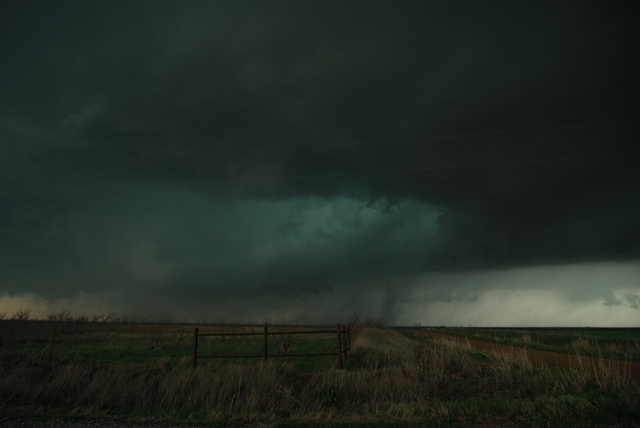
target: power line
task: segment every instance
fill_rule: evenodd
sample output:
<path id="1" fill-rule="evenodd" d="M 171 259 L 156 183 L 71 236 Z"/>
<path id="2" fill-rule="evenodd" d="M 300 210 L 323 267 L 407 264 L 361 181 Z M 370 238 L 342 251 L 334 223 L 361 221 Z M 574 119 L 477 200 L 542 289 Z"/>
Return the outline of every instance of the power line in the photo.
<path id="1" fill-rule="evenodd" d="M 559 130 L 588 128 L 621 125 L 632 124 L 638 124 L 640 121 L 628 121 L 626 122 L 615 122 L 592 124 L 534 128 L 515 130 L 509 130 L 485 132 L 422 137 L 399 139 L 377 140 L 371 141 L 327 144 L 307 145 L 301 145 L 285 147 L 271 147 L 259 149 L 234 150 L 192 154 L 145 157 L 111 159 L 101 160 L 42 163 L 36 164 L 40 166 L 70 165 L 111 163 L 137 161 L 158 160 L 188 158 L 237 154 L 261 153 L 293 150 L 331 148 L 379 144 L 392 143 L 439 140 L 443 139 L 464 138 L 479 136 L 499 135 Z"/>
<path id="2" fill-rule="evenodd" d="M 0 193 L 0 196 L 10 196 L 40 194 L 67 193 L 75 192 L 98 191 L 155 188 L 170 187 L 179 187 L 222 184 L 237 184 L 257 182 L 294 180 L 318 178 L 343 177 L 365 175 L 375 175 L 418 172 L 452 169 L 460 169 L 478 167 L 488 167 L 553 162 L 617 158 L 639 156 L 640 152 L 605 155 L 530 160 L 456 165 L 403 169 L 337 173 L 275 177 L 269 177 L 233 180 L 222 180 L 184 183 L 153 184 L 149 185 L 118 186 L 110 187 L 65 189 L 19 192 Z"/>

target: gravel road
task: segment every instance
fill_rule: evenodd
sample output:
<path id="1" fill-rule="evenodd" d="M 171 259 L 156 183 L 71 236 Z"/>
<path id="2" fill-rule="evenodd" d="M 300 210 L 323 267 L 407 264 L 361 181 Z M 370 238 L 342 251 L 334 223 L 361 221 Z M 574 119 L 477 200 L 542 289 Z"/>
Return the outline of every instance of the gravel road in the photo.
<path id="1" fill-rule="evenodd" d="M 92 420 L 68 420 L 52 418 L 51 419 L 31 418 L 0 418 L 0 427 L 3 428 L 157 428 L 185 428 L 176 425 L 172 426 L 159 422 L 155 425 L 153 422 L 142 425 L 134 422 L 102 420 L 98 419 Z M 229 425 L 229 427 L 240 428 L 269 428 L 271 425 L 260 423 L 251 423 L 253 424 L 235 425 Z"/>
<path id="2" fill-rule="evenodd" d="M 0 418 L 0 428 L 9 428 L 155 428 L 183 428 L 185 427 L 167 425 L 160 423 L 156 424 L 150 423 L 141 425 L 124 421 L 95 420 L 77 421 L 72 421 L 59 419 L 13 418 Z M 485 424 L 487 425 L 469 425 L 469 428 L 520 428 L 522 425 Z M 632 422 L 603 426 L 603 428 L 640 428 L 640 424 Z M 271 425 L 260 423 L 252 423 L 254 424 L 236 425 L 230 425 L 229 428 L 269 428 Z M 192 428 L 198 427 L 188 427 Z"/>

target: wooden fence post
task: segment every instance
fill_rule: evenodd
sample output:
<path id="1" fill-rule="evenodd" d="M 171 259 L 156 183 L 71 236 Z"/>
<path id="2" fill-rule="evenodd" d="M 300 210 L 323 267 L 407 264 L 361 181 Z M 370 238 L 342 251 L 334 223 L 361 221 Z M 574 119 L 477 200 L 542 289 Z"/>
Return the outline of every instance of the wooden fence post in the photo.
<path id="1" fill-rule="evenodd" d="M 54 344 L 56 332 L 56 326 L 54 326 L 53 329 L 52 339 L 50 351 L 50 358 L 52 357 Z"/>
<path id="2" fill-rule="evenodd" d="M 342 344 L 341 337 L 340 324 L 336 324 L 337 339 L 338 351 L 338 369 L 341 370 L 343 369 L 342 358 Z"/>
<path id="3" fill-rule="evenodd" d="M 196 368 L 197 364 L 197 356 L 198 336 L 198 329 L 196 326 L 194 333 L 194 340 L 193 359 L 193 368 Z"/>
<path id="4" fill-rule="evenodd" d="M 345 351 L 344 354 L 347 359 L 349 359 L 349 351 L 352 349 L 349 349 L 349 342 L 347 339 L 347 329 L 348 328 L 344 327 L 344 347 Z"/>
<path id="5" fill-rule="evenodd" d="M 344 348 L 345 361 L 348 361 L 348 352 L 347 335 L 347 331 L 345 326 L 342 326 L 342 335 L 344 344 L 343 348 Z"/>
<path id="6" fill-rule="evenodd" d="M 265 322 L 264 326 L 263 339 L 263 364 L 265 364 L 266 366 L 267 360 L 267 340 L 268 334 L 267 329 L 267 325 Z"/>

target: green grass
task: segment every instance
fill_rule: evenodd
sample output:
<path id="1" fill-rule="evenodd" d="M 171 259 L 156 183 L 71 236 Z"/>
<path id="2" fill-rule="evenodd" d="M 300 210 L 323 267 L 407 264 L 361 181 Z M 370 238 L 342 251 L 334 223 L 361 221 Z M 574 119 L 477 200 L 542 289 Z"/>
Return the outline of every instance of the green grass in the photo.
<path id="1" fill-rule="evenodd" d="M 55 356 L 79 362 L 90 362 L 115 366 L 142 365 L 161 360 L 172 366 L 192 364 L 194 325 L 163 324 L 81 323 L 72 329 L 58 324 L 53 350 Z M 0 336 L 4 345 L 0 350 L 0 354 L 18 352 L 27 355 L 50 352 L 53 329 L 53 323 L 36 321 L 17 323 L 10 321 L 0 321 Z M 251 355 L 263 355 L 263 344 L 261 336 L 199 337 L 198 356 Z M 323 334 L 283 336 L 289 338 L 288 352 L 283 352 L 278 346 L 282 336 L 268 335 L 268 356 L 276 355 L 337 352 L 336 333 Z M 298 369 L 311 372 L 327 370 L 336 365 L 337 356 L 320 357 L 277 357 L 291 363 Z M 262 332 L 262 326 L 241 326 L 199 325 L 199 333 L 234 333 Z M 216 359 L 216 363 L 257 365 L 262 362 L 262 358 L 242 359 Z M 212 364 L 212 359 L 198 359 L 198 365 Z M 282 331 L 296 330 L 302 327 L 292 327 Z"/>
<path id="2" fill-rule="evenodd" d="M 434 332 L 500 344 L 593 357 L 623 360 L 640 361 L 640 330 L 590 330 L 586 329 L 566 330 L 538 330 L 534 329 L 520 330 L 457 328 L 430 328 L 429 330 Z"/>

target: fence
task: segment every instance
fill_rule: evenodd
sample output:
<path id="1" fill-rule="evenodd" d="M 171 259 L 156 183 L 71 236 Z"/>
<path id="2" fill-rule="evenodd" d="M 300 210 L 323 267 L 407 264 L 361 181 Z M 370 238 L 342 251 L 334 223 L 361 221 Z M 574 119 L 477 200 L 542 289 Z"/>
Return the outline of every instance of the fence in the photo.
<path id="1" fill-rule="evenodd" d="M 196 326 L 194 333 L 193 367 L 197 367 L 197 358 L 204 358 L 212 359 L 225 358 L 262 358 L 265 364 L 268 358 L 289 357 L 306 357 L 329 356 L 337 356 L 337 363 L 338 369 L 343 370 L 343 354 L 345 362 L 348 358 L 348 354 L 351 350 L 351 329 L 336 323 L 336 330 L 319 330 L 293 331 L 285 332 L 281 331 L 269 332 L 268 325 L 265 324 L 262 333 L 200 333 Z M 337 352 L 308 354 L 284 354 L 268 355 L 267 348 L 269 335 L 317 334 L 330 334 L 336 334 L 337 344 Z M 198 355 L 198 338 L 209 336 L 258 336 L 263 335 L 263 351 L 262 355 L 236 355 L 206 356 Z"/>

